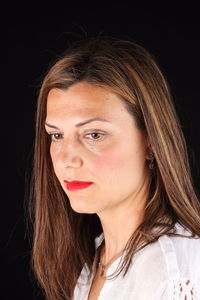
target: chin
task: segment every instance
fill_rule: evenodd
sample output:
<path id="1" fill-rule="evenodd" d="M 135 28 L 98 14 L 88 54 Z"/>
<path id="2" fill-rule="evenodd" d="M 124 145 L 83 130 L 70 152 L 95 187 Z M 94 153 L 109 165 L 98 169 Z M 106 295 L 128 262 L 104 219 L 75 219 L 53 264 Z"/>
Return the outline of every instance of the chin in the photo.
<path id="1" fill-rule="evenodd" d="M 93 214 L 97 213 L 97 209 L 94 209 L 94 206 L 93 208 L 88 206 L 89 205 L 86 205 L 82 203 L 72 203 L 70 202 L 71 207 L 75 212 L 85 214 Z"/>

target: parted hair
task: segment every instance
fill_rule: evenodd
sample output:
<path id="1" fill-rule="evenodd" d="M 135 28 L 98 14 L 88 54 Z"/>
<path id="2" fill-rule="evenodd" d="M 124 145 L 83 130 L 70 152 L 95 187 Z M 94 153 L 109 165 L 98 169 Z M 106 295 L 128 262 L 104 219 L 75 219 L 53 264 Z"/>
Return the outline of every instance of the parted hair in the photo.
<path id="1" fill-rule="evenodd" d="M 155 167 L 151 174 L 149 190 L 145 208 L 143 220 L 127 243 L 128 254 L 125 258 L 120 270 L 125 277 L 134 253 L 150 243 L 155 242 L 162 234 L 177 235 L 173 229 L 176 222 L 178 222 L 191 231 L 191 237 L 200 236 L 200 205 L 192 181 L 186 143 L 181 128 L 180 122 L 174 107 L 169 86 L 153 56 L 141 46 L 130 40 L 104 36 L 86 38 L 72 43 L 61 57 L 56 60 L 49 69 L 42 82 L 38 97 L 36 117 L 36 131 L 34 155 L 34 165 L 30 206 L 30 216 L 33 227 L 33 240 L 32 263 L 34 273 L 48 300 L 67 300 L 72 299 L 74 288 L 81 270 L 86 263 L 91 271 L 95 253 L 94 239 L 102 232 L 101 224 L 96 214 L 81 214 L 72 210 L 67 195 L 63 190 L 54 172 L 49 150 L 51 141 L 45 130 L 46 107 L 48 92 L 54 88 L 65 90 L 74 84 L 80 82 L 85 82 L 104 87 L 122 98 L 128 110 L 135 120 L 138 127 L 147 133 L 155 160 Z M 159 225 L 159 231 L 153 229 Z"/>

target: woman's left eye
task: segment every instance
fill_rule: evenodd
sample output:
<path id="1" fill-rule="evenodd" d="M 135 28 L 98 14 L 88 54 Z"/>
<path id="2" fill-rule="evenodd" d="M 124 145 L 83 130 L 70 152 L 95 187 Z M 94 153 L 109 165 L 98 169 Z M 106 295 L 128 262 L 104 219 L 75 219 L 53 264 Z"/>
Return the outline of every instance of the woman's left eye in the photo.
<path id="1" fill-rule="evenodd" d="M 84 136 L 88 136 L 88 135 L 92 137 L 91 141 L 94 142 L 101 140 L 101 137 L 106 135 L 104 134 L 106 133 L 100 132 L 92 132 L 87 134 Z"/>

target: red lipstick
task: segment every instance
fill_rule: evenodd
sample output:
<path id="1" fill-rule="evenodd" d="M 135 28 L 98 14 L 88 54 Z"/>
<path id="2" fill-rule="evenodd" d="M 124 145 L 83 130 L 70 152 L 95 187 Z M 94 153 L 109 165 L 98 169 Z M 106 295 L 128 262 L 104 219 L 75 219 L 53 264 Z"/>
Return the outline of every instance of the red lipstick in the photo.
<path id="1" fill-rule="evenodd" d="M 89 187 L 92 183 L 93 185 L 93 182 L 89 182 L 77 181 L 72 181 L 70 182 L 66 180 L 63 181 L 67 184 L 66 185 L 68 190 L 76 190 L 83 189 Z"/>

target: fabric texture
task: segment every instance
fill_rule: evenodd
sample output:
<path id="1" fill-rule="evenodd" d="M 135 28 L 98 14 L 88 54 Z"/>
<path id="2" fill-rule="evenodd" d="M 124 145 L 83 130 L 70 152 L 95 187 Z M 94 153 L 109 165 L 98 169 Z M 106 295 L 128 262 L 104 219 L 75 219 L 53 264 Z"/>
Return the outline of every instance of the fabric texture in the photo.
<path id="1" fill-rule="evenodd" d="M 135 254 L 125 278 L 122 273 L 114 279 L 106 281 L 99 295 L 98 300 L 181 300 L 200 300 L 200 238 L 192 238 L 175 237 L 163 235 L 155 242 L 146 246 Z M 74 292 L 73 300 L 87 300 L 93 277 L 93 274 L 89 274 L 89 270 L 85 264 L 78 279 Z M 111 264 L 107 271 L 107 276 L 112 275 L 121 264 L 123 257 L 122 255 Z M 187 235 L 191 235 L 190 231 L 185 229 L 177 222 L 175 226 L 176 233 Z M 104 238 L 103 233 L 95 239 L 96 248 L 100 245 Z"/>

